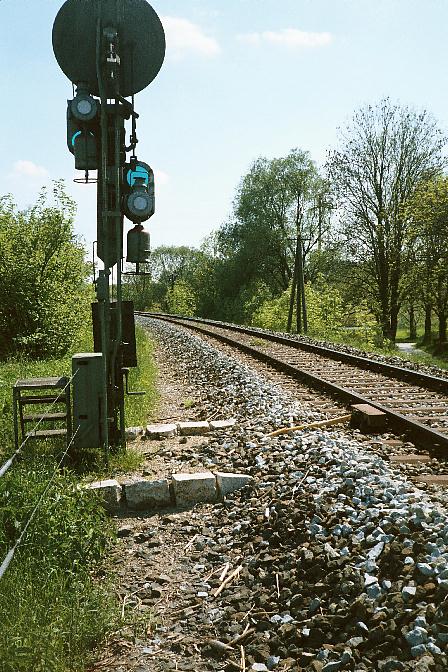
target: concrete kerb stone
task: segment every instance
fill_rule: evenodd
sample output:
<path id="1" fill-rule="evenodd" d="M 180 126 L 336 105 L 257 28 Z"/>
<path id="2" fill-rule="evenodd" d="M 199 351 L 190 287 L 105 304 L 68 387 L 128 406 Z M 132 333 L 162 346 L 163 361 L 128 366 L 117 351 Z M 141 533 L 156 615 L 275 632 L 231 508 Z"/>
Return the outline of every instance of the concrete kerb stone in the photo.
<path id="1" fill-rule="evenodd" d="M 201 502 L 215 502 L 217 499 L 217 489 L 216 478 L 214 474 L 210 472 L 203 472 L 191 474 L 172 474 L 172 486 L 173 492 L 177 506 L 187 506 Z"/>
<path id="2" fill-rule="evenodd" d="M 130 427 L 125 429 L 125 435 L 127 440 L 136 440 L 137 438 L 145 433 L 145 429 L 142 427 Z"/>
<path id="3" fill-rule="evenodd" d="M 86 490 L 94 490 L 100 494 L 102 503 L 108 512 L 112 513 L 119 510 L 121 502 L 122 488 L 116 479 L 108 479 L 91 483 L 86 486 Z"/>
<path id="4" fill-rule="evenodd" d="M 215 474 L 217 483 L 218 495 L 223 498 L 225 496 L 241 489 L 252 482 L 253 478 L 249 475 L 232 473 L 216 472 Z"/>
<path id="5" fill-rule="evenodd" d="M 160 479 L 153 481 L 142 479 L 124 481 L 120 484 L 116 479 L 109 479 L 92 483 L 86 485 L 85 489 L 98 491 L 103 505 L 109 513 L 115 513 L 125 505 L 132 510 L 148 510 L 176 505 L 180 507 L 184 507 L 203 502 L 213 503 L 251 483 L 253 479 L 250 475 L 219 472 L 202 472 L 198 473 L 184 473 L 172 474 L 171 486 L 168 479 Z"/>
<path id="6" fill-rule="evenodd" d="M 226 420 L 220 420 L 208 422 L 206 421 L 193 421 L 164 424 L 158 424 L 148 425 L 146 429 L 138 427 L 133 427 L 126 429 L 126 435 L 129 440 L 136 439 L 140 434 L 144 434 L 148 439 L 157 439 L 172 438 L 179 434 L 182 436 L 197 436 L 206 434 L 212 431 L 229 429 L 237 423 L 233 418 Z"/>
<path id="7" fill-rule="evenodd" d="M 123 483 L 124 495 L 127 506 L 131 509 L 138 510 L 166 507 L 172 505 L 169 483 L 167 479 L 154 480 L 156 481 L 142 480 L 130 481 Z"/>
<path id="8" fill-rule="evenodd" d="M 178 431 L 177 424 L 158 424 L 154 425 L 147 425 L 145 434 L 148 439 L 160 439 L 173 437 L 177 435 Z"/>
<path id="9" fill-rule="evenodd" d="M 208 433 L 210 430 L 210 424 L 205 421 L 201 422 L 179 422 L 177 426 L 179 431 L 180 435 L 185 436 L 189 436 L 202 435 Z"/>
<path id="10" fill-rule="evenodd" d="M 228 419 L 230 420 L 221 420 L 211 421 L 209 422 L 210 428 L 211 431 L 228 429 L 232 427 L 236 424 L 236 420 L 232 419 Z"/>

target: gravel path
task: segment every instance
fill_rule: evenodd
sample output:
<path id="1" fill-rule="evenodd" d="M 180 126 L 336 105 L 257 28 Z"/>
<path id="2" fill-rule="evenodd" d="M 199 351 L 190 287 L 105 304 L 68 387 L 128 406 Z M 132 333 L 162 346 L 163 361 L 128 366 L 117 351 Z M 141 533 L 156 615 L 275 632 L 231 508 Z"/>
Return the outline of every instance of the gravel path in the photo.
<path id="1" fill-rule="evenodd" d="M 164 449 L 167 473 L 173 460 L 187 472 L 202 467 L 250 473 L 255 484 L 218 505 L 197 505 L 192 511 L 162 512 L 120 522 L 122 543 L 116 559 L 122 577 L 120 590 L 135 612 L 151 613 L 152 624 L 134 637 L 126 627 L 104 653 L 98 669 L 119 671 L 198 670 L 309 670 L 313 672 L 393 670 L 447 670 L 448 631 L 448 523 L 445 492 L 432 486 L 425 491 L 416 487 L 410 478 L 420 470 L 438 469 L 441 464 L 393 468 L 385 457 L 395 450 L 415 451 L 414 447 L 384 445 L 385 437 L 364 437 L 345 429 L 307 431 L 276 438 L 266 436 L 271 430 L 294 422 L 321 420 L 321 412 L 297 400 L 257 372 L 182 329 L 145 319 L 172 369 L 171 380 L 187 381 L 198 418 L 217 414 L 238 420 L 232 431 L 214 433 L 200 445 L 166 444 Z M 219 595 L 215 595 L 223 572 L 239 570 Z"/>

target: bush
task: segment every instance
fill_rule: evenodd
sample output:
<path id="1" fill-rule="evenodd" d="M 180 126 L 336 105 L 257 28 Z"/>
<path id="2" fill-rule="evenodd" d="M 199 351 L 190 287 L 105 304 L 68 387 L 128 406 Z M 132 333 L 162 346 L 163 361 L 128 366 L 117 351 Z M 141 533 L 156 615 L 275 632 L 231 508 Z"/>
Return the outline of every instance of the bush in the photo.
<path id="1" fill-rule="evenodd" d="M 313 285 L 307 284 L 305 289 L 308 323 L 308 336 L 330 341 L 344 342 L 362 348 L 368 348 L 378 345 L 380 329 L 373 315 L 364 301 L 356 307 L 344 304 L 341 294 L 338 289 L 320 280 Z M 256 326 L 277 331 L 286 331 L 290 297 L 290 288 L 278 297 L 263 302 L 260 307 L 256 309 L 252 317 L 251 323 Z M 293 323 L 295 325 L 295 309 Z"/>
<path id="2" fill-rule="evenodd" d="M 194 316 L 196 309 L 196 298 L 192 288 L 185 280 L 177 280 L 172 288 L 167 291 L 166 298 L 169 313 L 190 316 Z"/>
<path id="3" fill-rule="evenodd" d="M 43 189 L 35 206 L 24 212 L 19 212 L 9 197 L 0 198 L 0 274 L 2 281 L 0 288 L 0 357 L 4 359 L 11 355 L 23 354 L 36 358 L 62 355 L 70 348 L 88 314 L 91 291 L 87 283 L 88 266 L 84 261 L 84 250 L 75 237 L 73 231 L 74 203 L 65 195 L 62 183 L 58 182 L 54 185 L 52 204 L 48 202 L 47 192 Z"/>

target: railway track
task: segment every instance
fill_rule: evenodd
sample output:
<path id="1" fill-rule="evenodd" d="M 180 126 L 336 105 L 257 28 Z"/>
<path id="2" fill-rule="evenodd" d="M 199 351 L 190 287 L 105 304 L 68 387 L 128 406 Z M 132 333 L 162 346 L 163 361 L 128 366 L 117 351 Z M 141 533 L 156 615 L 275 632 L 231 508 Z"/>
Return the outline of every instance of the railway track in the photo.
<path id="1" fill-rule="evenodd" d="M 408 434 L 409 439 L 429 450 L 436 450 L 445 453 L 448 448 L 448 379 L 439 377 L 320 346 L 291 339 L 281 335 L 268 333 L 255 329 L 195 318 L 187 318 L 163 314 L 139 312 L 141 316 L 151 317 L 184 326 L 206 336 L 214 338 L 259 360 L 303 383 L 337 398 L 347 405 L 365 403 L 385 413 L 392 430 Z"/>

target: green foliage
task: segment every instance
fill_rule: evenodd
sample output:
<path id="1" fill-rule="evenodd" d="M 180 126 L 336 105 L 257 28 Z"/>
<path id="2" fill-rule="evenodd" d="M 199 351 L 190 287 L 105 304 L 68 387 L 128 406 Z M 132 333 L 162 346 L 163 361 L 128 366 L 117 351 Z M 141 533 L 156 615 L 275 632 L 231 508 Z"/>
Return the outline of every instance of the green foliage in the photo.
<path id="1" fill-rule="evenodd" d="M 61 355 L 69 349 L 87 316 L 91 292 L 87 284 L 88 267 L 84 260 L 84 250 L 75 237 L 73 231 L 74 204 L 64 192 L 62 183 L 56 182 L 53 191 L 53 204 L 49 203 L 47 193 L 43 189 L 35 206 L 25 212 L 18 211 L 9 197 L 0 198 L 0 274 L 2 281 L 0 288 L 0 358 L 5 358 L 14 354 L 24 354 L 35 358 Z"/>
<path id="2" fill-rule="evenodd" d="M 9 568 L 0 583 L 0 672 L 65 672 L 69 670 L 81 671 L 90 660 L 94 646 L 119 623 L 119 617 L 109 570 L 105 566 L 105 557 L 113 540 L 112 529 L 94 493 L 80 489 L 74 474 L 67 470 L 57 474 Z M 61 444 L 47 446 L 41 443 L 27 445 L 21 462 L 16 463 L 0 481 L 0 563 L 17 537 L 55 468 L 54 453 L 60 454 Z M 13 447 L 11 388 L 17 378 L 52 374 L 61 375 L 70 371 L 71 354 L 62 359 L 43 361 L 25 360 L 0 364 L 0 434 L 2 459 L 11 454 Z M 131 389 L 147 389 L 146 397 L 127 397 L 126 402 L 127 424 L 144 424 L 156 403 L 155 382 L 155 368 L 152 356 L 153 345 L 142 328 L 137 327 L 137 341 L 139 368 L 131 370 Z M 133 469 L 140 465 L 142 455 L 130 451 L 112 455 L 108 475 Z M 91 351 L 91 325 L 87 323 L 75 346 L 80 351 Z M 105 474 L 101 456 L 97 455 L 97 472 Z"/>
<path id="3" fill-rule="evenodd" d="M 174 283 L 173 287 L 168 290 L 166 296 L 166 302 L 169 313 L 191 316 L 195 315 L 196 307 L 196 298 L 192 287 L 184 280 L 178 280 Z"/>
<path id="4" fill-rule="evenodd" d="M 102 558 L 113 537 L 110 524 L 93 494 L 78 488 L 73 476 L 66 472 L 57 474 L 8 570 L 1 580 L 0 601 L 0 671 L 5 672 L 27 672 L 32 669 L 38 672 L 64 672 L 68 669 L 82 669 L 94 644 L 103 636 L 117 616 L 110 586 L 93 576 L 101 568 Z M 14 541 L 53 472 L 55 463 L 48 459 L 26 460 L 9 471 L 0 483 L 0 558 L 4 557 Z"/>
<path id="5" fill-rule="evenodd" d="M 131 390 L 141 391 L 143 390 L 147 393 L 143 396 L 129 396 L 125 398 L 125 403 L 126 423 L 128 427 L 133 426 L 145 425 L 154 412 L 158 399 L 158 395 L 156 389 L 156 383 L 157 369 L 154 360 L 154 343 L 144 328 L 138 325 L 136 327 L 136 338 L 138 367 L 131 369 L 130 374 L 129 382 Z"/>
<path id="6" fill-rule="evenodd" d="M 328 162 L 328 178 L 332 185 L 340 207 L 342 224 L 350 257 L 357 262 L 358 273 L 363 279 L 363 295 L 376 310 L 385 338 L 395 339 L 400 306 L 408 291 L 407 277 L 412 260 L 411 248 L 406 244 L 409 220 L 404 214 L 404 208 L 421 182 L 439 174 L 444 163 L 443 150 L 445 139 L 433 118 L 425 111 L 418 112 L 410 108 L 394 104 L 386 98 L 373 105 L 368 105 L 357 110 L 345 128 L 340 131 L 339 148 L 332 153 Z"/>
<path id="7" fill-rule="evenodd" d="M 447 338 L 448 300 L 448 275 L 447 271 L 448 259 L 448 177 L 439 177 L 433 180 L 429 180 L 421 184 L 408 204 L 405 211 L 409 219 L 409 247 L 413 249 L 414 259 L 410 284 L 418 289 L 414 294 L 423 296 L 426 303 L 432 306 L 439 319 L 439 340 L 442 344 Z"/>
<path id="8" fill-rule="evenodd" d="M 317 283 L 312 286 L 309 282 L 305 288 L 308 319 L 308 336 L 325 340 L 343 342 L 359 347 L 368 348 L 378 343 L 379 330 L 378 325 L 373 315 L 369 310 L 365 301 L 355 308 L 345 303 L 339 289 L 328 284 L 320 277 Z M 290 290 L 287 290 L 279 297 L 265 301 L 254 313 L 251 323 L 257 326 L 278 331 L 285 331 L 289 306 Z"/>
<path id="9" fill-rule="evenodd" d="M 325 228 L 325 214 L 328 204 L 324 196 L 326 187 L 308 153 L 295 148 L 285 157 L 268 160 L 262 157 L 256 160 L 239 185 L 234 202 L 234 211 L 232 220 L 222 227 L 218 233 L 219 250 L 223 257 L 229 261 L 227 265 L 228 276 L 237 287 L 254 285 L 258 280 L 264 282 L 276 296 L 287 288 L 291 277 L 296 235 L 300 234 L 306 243 L 303 250 L 304 256 L 320 242 Z"/>
<path id="10" fill-rule="evenodd" d="M 286 331 L 289 302 L 289 290 L 286 290 L 279 297 L 264 301 L 262 305 L 257 308 L 252 316 L 251 323 L 255 326 L 276 331 Z"/>
<path id="11" fill-rule="evenodd" d="M 177 283 L 185 283 L 191 287 L 194 295 L 198 285 L 202 286 L 200 281 L 201 273 L 201 266 L 204 260 L 204 254 L 199 250 L 184 246 L 160 246 L 151 253 L 151 260 L 145 270 L 150 273 L 150 277 L 128 276 L 124 278 L 123 296 L 127 299 L 133 300 L 136 310 L 142 310 L 149 309 L 154 310 L 159 308 L 164 311 L 170 311 L 169 300 L 182 303 L 181 291 L 177 290 Z M 191 299 L 187 299 L 187 303 L 191 306 Z"/>

